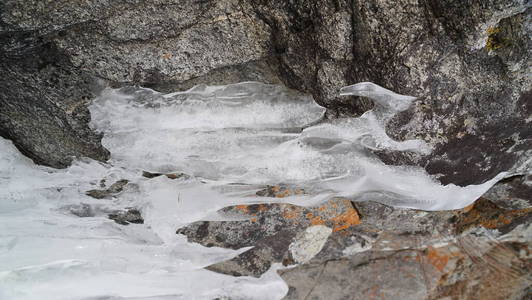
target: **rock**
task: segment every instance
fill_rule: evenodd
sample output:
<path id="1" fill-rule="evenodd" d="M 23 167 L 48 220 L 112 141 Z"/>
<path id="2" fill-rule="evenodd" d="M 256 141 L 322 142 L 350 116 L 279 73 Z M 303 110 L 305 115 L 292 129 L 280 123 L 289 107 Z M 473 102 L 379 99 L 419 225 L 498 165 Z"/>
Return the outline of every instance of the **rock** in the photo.
<path id="1" fill-rule="evenodd" d="M 87 105 L 94 94 L 95 81 L 78 69 L 68 64 L 69 58 L 52 44 L 49 43 L 13 53 L 0 52 L 0 71 L 4 75 L 0 87 L 0 136 L 11 139 L 20 151 L 37 163 L 59 168 L 68 166 L 74 157 L 84 156 L 99 160 L 105 160 L 109 158 L 109 152 L 100 145 L 101 136 L 91 131 L 88 126 L 90 116 Z M 5 41 L 5 35 L 0 34 L 0 40 Z"/>
<path id="2" fill-rule="evenodd" d="M 285 299 L 365 299 L 376 297 L 387 299 L 403 298 L 414 299 L 441 299 L 447 297 L 461 299 L 524 299 L 530 284 L 530 220 L 523 222 L 521 217 L 530 215 L 530 210 L 501 210 L 489 201 L 481 199 L 471 207 L 462 210 L 449 212 L 419 212 L 386 207 L 377 203 L 358 203 L 357 207 L 363 217 L 363 223 L 349 231 L 347 235 L 331 235 L 321 251 L 310 260 L 295 267 L 277 271 L 290 287 Z M 352 244 L 353 239 L 359 240 Z"/>
<path id="3" fill-rule="evenodd" d="M 0 88 L 0 134 L 13 140 L 19 149 L 39 163 L 61 168 L 68 165 L 73 157 L 85 156 L 104 161 L 110 156 L 100 144 L 100 137 L 88 128 L 87 102 L 101 89 L 94 79 L 102 79 L 110 86 L 120 86 L 137 84 L 166 91 L 188 88 L 197 83 L 219 84 L 231 81 L 254 80 L 284 84 L 291 88 L 312 94 L 316 101 L 328 109 L 327 117 L 359 115 L 373 106 L 368 99 L 338 96 L 339 88 L 356 82 L 370 81 L 399 93 L 418 97 L 412 108 L 398 115 L 388 124 L 387 132 L 397 139 L 421 138 L 434 147 L 433 153 L 425 157 L 387 153 L 379 154 L 388 163 L 421 165 L 442 182 L 463 185 L 482 183 L 503 171 L 529 174 L 532 134 L 527 120 L 531 112 L 530 39 L 530 2 L 522 0 L 482 0 L 460 1 L 401 0 L 390 3 L 378 0 L 358 1 L 256 1 L 252 4 L 235 0 L 213 1 L 191 1 L 159 0 L 153 3 L 99 0 L 88 3 L 75 2 L 58 5 L 44 5 L 38 1 L 11 0 L 0 4 L 0 64 L 5 77 Z"/>
<path id="4" fill-rule="evenodd" d="M 331 228 L 321 225 L 315 225 L 307 228 L 304 232 L 300 232 L 289 246 L 289 250 L 292 257 L 296 263 L 305 263 L 309 261 L 319 253 L 323 248 L 328 238 L 332 232 Z"/>
<path id="5" fill-rule="evenodd" d="M 522 209 L 532 207 L 532 185 L 532 175 L 516 175 L 501 181 L 495 185 L 482 196 L 484 198 L 494 203 L 498 206 L 507 209 Z"/>
<path id="6" fill-rule="evenodd" d="M 214 246 L 235 249 L 252 246 L 261 239 L 275 235 L 278 231 L 289 230 L 296 233 L 312 225 L 324 225 L 330 227 L 334 232 L 344 230 L 350 227 L 360 224 L 358 213 L 349 200 L 341 199 L 334 199 L 320 206 L 308 208 L 289 204 L 266 204 L 238 205 L 225 208 L 220 211 L 221 215 L 230 218 L 247 218 L 243 221 L 201 221 L 190 224 L 178 230 L 176 234 L 182 234 L 187 236 L 188 241 L 198 243 L 210 247 Z"/>
<path id="7" fill-rule="evenodd" d="M 130 223 L 139 224 L 143 224 L 144 220 L 141 215 L 140 211 L 136 209 L 129 209 L 125 211 L 118 211 L 114 213 L 108 215 L 109 219 L 113 220 L 117 223 L 121 225 L 129 225 Z"/>
<path id="8" fill-rule="evenodd" d="M 290 263 L 287 250 L 295 235 L 295 231 L 285 230 L 272 235 L 258 241 L 253 248 L 227 261 L 220 262 L 206 267 L 206 269 L 220 273 L 235 276 L 248 276 L 259 277 L 267 271 L 271 267 L 272 263 L 285 261 L 285 263 Z"/>
<path id="9" fill-rule="evenodd" d="M 502 232 L 505 233 L 512 230 L 517 226 L 523 223 L 529 224 L 532 219 L 532 207 L 521 209 L 502 209 L 492 202 L 483 198 L 481 198 L 472 205 L 464 209 L 464 213 L 458 215 L 453 221 L 455 224 L 456 230 L 460 233 L 473 227 L 481 226 L 487 229 L 498 229 Z"/>
<path id="10" fill-rule="evenodd" d="M 272 71 L 267 55 L 270 36 L 268 26 L 247 12 L 252 8 L 239 1 L 187 1 L 161 0 L 156 3 L 93 1 L 89 3 L 66 3 L 46 5 L 39 1 L 15 1 L 0 3 L 0 69 L 4 75 L 0 88 L 0 135 L 12 140 L 21 151 L 38 163 L 60 168 L 68 166 L 74 157 L 88 157 L 103 161 L 109 159 L 109 152 L 100 145 L 101 136 L 91 131 L 88 125 L 90 118 L 87 108 L 88 102 L 97 95 L 102 86 L 97 83 L 99 78 L 112 85 L 139 84 L 148 87 L 172 90 L 189 87 L 198 83 L 225 83 L 249 80 L 280 82 Z"/>
<path id="11" fill-rule="evenodd" d="M 308 208 L 289 204 L 265 204 L 241 205 L 225 208 L 219 212 L 224 216 L 230 218 L 240 218 L 244 217 L 248 219 L 243 221 L 212 221 L 196 222 L 179 229 L 177 233 L 187 236 L 188 241 L 199 243 L 208 247 L 214 246 L 235 249 L 252 246 L 253 248 L 228 261 L 218 263 L 208 267 L 209 270 L 237 276 L 253 276 L 258 277 L 268 270 L 272 263 L 280 262 L 287 264 L 295 263 L 292 253 L 296 253 L 296 259 L 306 260 L 317 254 L 326 241 L 329 234 L 333 232 L 339 233 L 361 224 L 357 211 L 349 200 L 341 199 L 333 199 L 320 206 Z M 317 243 L 313 238 L 322 237 Z"/>
<path id="12" fill-rule="evenodd" d="M 421 160 L 415 158 L 409 163 L 424 166 L 429 173 L 437 175 L 443 184 L 452 183 L 463 185 L 484 182 L 502 171 L 531 168 L 522 165 L 531 154 L 531 133 L 525 121 L 531 112 L 529 104 L 531 80 L 529 64 L 531 42 L 528 22 L 531 10 L 529 2 L 500 0 L 480 1 L 421 1 L 403 0 L 390 3 L 374 0 L 370 1 L 339 1 L 314 5 L 308 2 L 287 2 L 282 4 L 262 0 L 256 9 L 261 17 L 271 26 L 276 37 L 273 42 L 279 50 L 280 71 L 286 84 L 312 93 L 317 101 L 328 108 L 330 117 L 358 114 L 372 106 L 367 100 L 337 97 L 339 88 L 348 84 L 364 81 L 370 81 L 399 93 L 419 97 L 413 107 L 388 123 L 387 133 L 400 140 L 415 138 L 424 139 L 435 148 L 433 154 Z M 406 160 L 388 156 L 388 163 L 404 164 Z"/>
<path id="13" fill-rule="evenodd" d="M 122 179 L 112 184 L 109 188 L 105 189 L 96 189 L 87 191 L 85 194 L 96 199 L 103 199 L 112 196 L 114 196 L 119 193 L 123 191 L 124 187 L 130 182 L 128 180 Z"/>
<path id="14" fill-rule="evenodd" d="M 305 264 L 289 269 L 278 271 L 289 286 L 289 291 L 284 299 L 370 299 L 374 297 L 385 299 L 441 299 L 447 297 L 463 299 L 522 299 L 526 294 L 530 278 L 526 274 L 531 271 L 526 262 L 528 258 L 525 254 L 529 246 L 522 243 L 509 243 L 487 242 L 481 239 L 468 236 L 453 244 L 441 247 L 430 247 L 420 250 L 408 250 L 387 252 L 371 251 L 335 260 L 331 260 L 318 264 Z M 487 248 L 480 252 L 470 250 L 477 242 Z"/>
<path id="15" fill-rule="evenodd" d="M 227 218 L 245 218 L 249 220 L 197 222 L 179 229 L 177 233 L 186 235 L 189 241 L 196 242 L 209 247 L 214 246 L 235 249 L 252 246 L 252 248 L 230 260 L 217 263 L 206 268 L 210 270 L 235 276 L 260 276 L 270 268 L 273 263 L 281 263 L 286 266 L 297 264 L 296 268 L 278 271 L 292 288 L 287 299 L 302 299 L 309 293 L 316 295 L 316 299 L 331 299 L 324 296 L 331 292 L 336 300 L 358 294 L 362 300 L 377 292 L 385 296 L 394 293 L 410 293 L 414 298 L 425 299 L 439 290 L 438 285 L 444 279 L 446 268 L 452 269 L 455 277 L 464 275 L 456 265 L 467 258 L 469 264 L 477 263 L 476 258 L 467 256 L 470 251 L 477 251 L 475 255 L 482 257 L 484 252 L 473 244 L 486 245 L 485 251 L 497 245 L 496 238 L 505 243 L 529 243 L 530 209 L 510 210 L 502 209 L 485 199 L 480 199 L 471 207 L 455 211 L 429 212 L 394 208 L 375 202 L 357 202 L 355 207 L 346 199 L 334 199 L 321 206 L 306 208 L 288 204 L 261 204 L 233 206 L 219 211 Z M 368 282 L 375 282 L 365 277 L 368 271 L 381 279 L 369 287 Z M 401 278 L 389 284 L 387 276 Z M 416 273 L 415 277 L 402 276 L 403 272 Z M 463 280 L 474 280 L 472 276 Z M 365 291 L 351 294 L 360 289 Z M 352 214 L 357 217 L 344 217 Z M 519 278 L 516 284 L 522 284 Z"/>
<path id="16" fill-rule="evenodd" d="M 182 173 L 166 173 L 168 174 L 160 173 L 153 173 L 145 171 L 143 171 L 142 176 L 148 178 L 153 178 L 161 176 L 163 176 L 163 175 L 170 179 L 178 179 L 180 178 L 185 179 L 189 179 L 190 177 L 189 175 Z"/>
<path id="17" fill-rule="evenodd" d="M 289 291 L 284 299 L 370 299 L 375 296 L 384 299 L 426 299 L 426 283 L 422 266 L 416 259 L 418 255 L 417 251 L 407 250 L 402 252 L 392 253 L 385 255 L 384 253 L 376 254 L 363 258 L 357 257 L 328 261 L 322 264 L 314 265 L 303 265 L 279 272 L 281 276 L 289 286 Z"/>

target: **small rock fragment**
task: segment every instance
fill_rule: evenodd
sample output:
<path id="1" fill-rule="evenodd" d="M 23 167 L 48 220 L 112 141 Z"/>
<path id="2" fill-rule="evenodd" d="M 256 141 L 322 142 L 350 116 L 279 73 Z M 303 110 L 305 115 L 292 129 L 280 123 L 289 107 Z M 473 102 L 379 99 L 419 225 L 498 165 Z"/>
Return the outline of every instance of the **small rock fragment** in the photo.
<path id="1" fill-rule="evenodd" d="M 123 191 L 124 187 L 128 184 L 128 180 L 123 179 L 114 183 L 107 189 L 96 189 L 87 191 L 85 194 L 89 196 L 97 199 L 101 199 L 106 198 L 110 196 L 113 196 Z"/>
<path id="2" fill-rule="evenodd" d="M 301 233 L 296 236 L 296 240 L 290 244 L 289 249 L 292 256 L 297 263 L 306 263 L 321 251 L 332 231 L 330 228 L 322 225 L 317 225 L 308 227 L 305 231 Z"/>
<path id="3" fill-rule="evenodd" d="M 109 219 L 113 220 L 117 223 L 123 225 L 129 225 L 130 223 L 139 224 L 143 224 L 144 220 L 141 215 L 140 211 L 136 209 L 129 209 L 126 211 L 119 211 L 115 213 L 111 214 L 108 215 Z"/>
<path id="4" fill-rule="evenodd" d="M 178 178 L 189 179 L 190 177 L 190 176 L 184 173 L 155 173 L 144 171 L 143 170 L 142 176 L 146 178 L 153 178 L 161 176 L 163 176 L 163 175 L 170 179 L 180 179 Z"/>

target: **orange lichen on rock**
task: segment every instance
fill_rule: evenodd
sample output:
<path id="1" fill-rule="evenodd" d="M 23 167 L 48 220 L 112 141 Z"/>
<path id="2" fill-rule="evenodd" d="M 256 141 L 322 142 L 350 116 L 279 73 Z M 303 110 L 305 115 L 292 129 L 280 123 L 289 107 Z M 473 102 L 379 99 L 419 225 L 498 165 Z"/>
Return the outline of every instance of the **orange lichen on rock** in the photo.
<path id="1" fill-rule="evenodd" d="M 361 223 L 360 218 L 358 213 L 354 207 L 350 207 L 348 211 L 332 219 L 334 223 L 333 230 L 334 232 L 344 230 L 352 226 L 353 226 L 357 225 Z"/>
<path id="2" fill-rule="evenodd" d="M 248 205 L 236 205 L 235 207 L 236 209 L 241 211 L 242 212 L 247 214 L 249 211 Z"/>
<path id="3" fill-rule="evenodd" d="M 428 260 L 435 268 L 441 272 L 443 272 L 449 261 L 450 257 L 450 256 L 444 253 L 437 250 L 436 248 L 429 246 L 427 250 L 426 256 Z"/>
<path id="4" fill-rule="evenodd" d="M 307 219 L 309 219 L 312 225 L 322 225 L 326 223 L 322 218 L 323 217 L 318 216 L 314 216 L 314 214 L 312 213 L 307 213 L 306 215 Z"/>
<path id="5" fill-rule="evenodd" d="M 486 199 L 481 198 L 471 205 L 458 212 L 456 224 L 456 228 L 458 232 L 462 232 L 472 227 L 479 226 L 489 229 L 496 229 L 511 224 L 516 219 L 532 213 L 532 208 L 509 210 L 501 208 L 492 202 Z"/>
<path id="6" fill-rule="evenodd" d="M 283 218 L 288 219 L 294 219 L 298 217 L 301 213 L 301 210 L 293 208 L 294 207 L 290 207 L 286 209 L 284 209 L 282 214 Z"/>

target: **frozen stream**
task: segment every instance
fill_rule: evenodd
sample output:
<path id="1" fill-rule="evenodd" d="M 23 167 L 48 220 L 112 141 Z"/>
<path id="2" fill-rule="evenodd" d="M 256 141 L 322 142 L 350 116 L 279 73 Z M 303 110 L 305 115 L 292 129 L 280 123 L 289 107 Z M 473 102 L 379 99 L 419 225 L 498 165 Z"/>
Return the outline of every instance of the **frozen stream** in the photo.
<path id="1" fill-rule="evenodd" d="M 396 142 L 387 137 L 383 130 L 385 122 L 396 112 L 408 108 L 414 97 L 399 95 L 367 82 L 344 88 L 340 93 L 367 96 L 377 103 L 377 107 L 359 118 L 337 120 L 331 123 L 309 126 L 319 121 L 325 111 L 310 98 L 275 86 L 249 82 L 225 86 L 199 86 L 185 92 L 162 94 L 142 88 L 107 89 L 90 107 L 93 128 L 104 133 L 103 143 L 113 154 L 108 164 L 87 160 L 76 161 L 69 169 L 57 170 L 36 165 L 19 153 L 10 141 L 0 138 L 0 299 L 210 299 L 227 296 L 237 299 L 280 299 L 288 290 L 273 268 L 260 279 L 245 277 L 236 278 L 203 270 L 204 266 L 233 257 L 246 249 L 236 251 L 205 247 L 187 243 L 184 237 L 175 234 L 176 229 L 193 221 L 219 218 L 214 212 L 228 205 L 269 201 L 252 195 L 266 184 L 289 183 L 304 187 L 311 194 L 282 198 L 287 202 L 302 205 L 313 205 L 332 196 L 346 196 L 359 201 L 370 199 L 397 206 L 431 210 L 456 209 L 470 204 L 505 174 L 479 186 L 441 186 L 420 168 L 386 166 L 367 150 L 373 148 L 427 152 L 431 150 L 421 141 Z M 144 224 L 119 225 L 107 218 L 108 213 L 131 207 L 139 208 L 144 218 Z M 123 193 L 109 199 L 94 199 L 84 194 L 88 190 L 107 186 L 120 179 L 130 180 Z M 173 180 L 162 176 L 150 179 L 141 176 L 143 171 L 168 173 L 183 172 L 192 177 Z"/>

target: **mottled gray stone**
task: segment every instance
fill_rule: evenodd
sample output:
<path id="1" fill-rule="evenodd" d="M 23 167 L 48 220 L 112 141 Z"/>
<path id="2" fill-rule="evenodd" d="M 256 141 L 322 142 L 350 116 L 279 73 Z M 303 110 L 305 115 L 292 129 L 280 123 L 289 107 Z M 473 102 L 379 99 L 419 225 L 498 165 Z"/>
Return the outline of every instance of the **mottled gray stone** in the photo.
<path id="1" fill-rule="evenodd" d="M 129 181 L 124 179 L 118 181 L 114 183 L 106 189 L 95 189 L 87 191 L 85 194 L 96 199 L 102 199 L 114 196 L 118 194 L 123 191 L 123 190 L 128 183 Z"/>
<path id="2" fill-rule="evenodd" d="M 318 103 L 328 108 L 327 117 L 358 115 L 373 106 L 368 99 L 338 96 L 339 87 L 362 81 L 371 81 L 399 93 L 418 97 L 412 108 L 398 115 L 388 124 L 387 131 L 396 139 L 422 138 L 434 147 L 433 154 L 423 157 L 393 153 L 377 153 L 388 163 L 421 165 L 443 182 L 464 185 L 483 182 L 503 171 L 529 173 L 530 166 L 525 164 L 531 153 L 531 131 L 528 118 L 531 113 L 530 0 L 402 0 L 390 2 L 376 0 L 360 1 L 192 1 L 159 0 L 150 2 L 101 0 L 86 2 L 57 1 L 53 2 L 9 0 L 0 4 L 0 54 L 3 72 L 7 74 L 0 93 L 2 116 L 0 133 L 14 141 L 18 148 L 38 162 L 58 167 L 68 166 L 73 156 L 86 156 L 101 160 L 108 158 L 108 154 L 88 127 L 87 99 L 94 96 L 89 82 L 95 78 L 104 79 L 113 86 L 138 84 L 166 91 L 188 88 L 197 83 L 225 84 L 232 81 L 255 80 L 278 83 L 312 94 Z M 52 65 L 64 84 L 60 84 L 48 70 Z"/>
<path id="3" fill-rule="evenodd" d="M 117 211 L 112 213 L 108 215 L 109 219 L 110 219 L 121 225 L 128 225 L 132 223 L 135 224 L 143 224 L 144 220 L 141 215 L 141 212 L 137 209 L 135 209 L 131 208 L 123 211 Z"/>
<path id="4" fill-rule="evenodd" d="M 59 1 L 54 2 L 9 0 L 0 3 L 0 71 L 5 74 L 0 87 L 0 134 L 12 140 L 17 147 L 36 162 L 54 167 L 67 167 L 74 157 L 88 157 L 103 161 L 109 159 L 109 153 L 100 144 L 101 136 L 92 132 L 88 126 L 90 119 L 87 104 L 102 89 L 97 80 L 105 79 L 104 84 L 118 85 L 139 84 L 164 90 L 186 89 L 197 83 L 221 84 L 250 80 L 280 83 L 268 59 L 270 34 L 268 26 L 247 12 L 251 10 L 249 4 L 232 1 L 181 1 L 163 0 L 146 2 L 140 1 L 112 1 L 104 0 L 85 2 Z"/>

